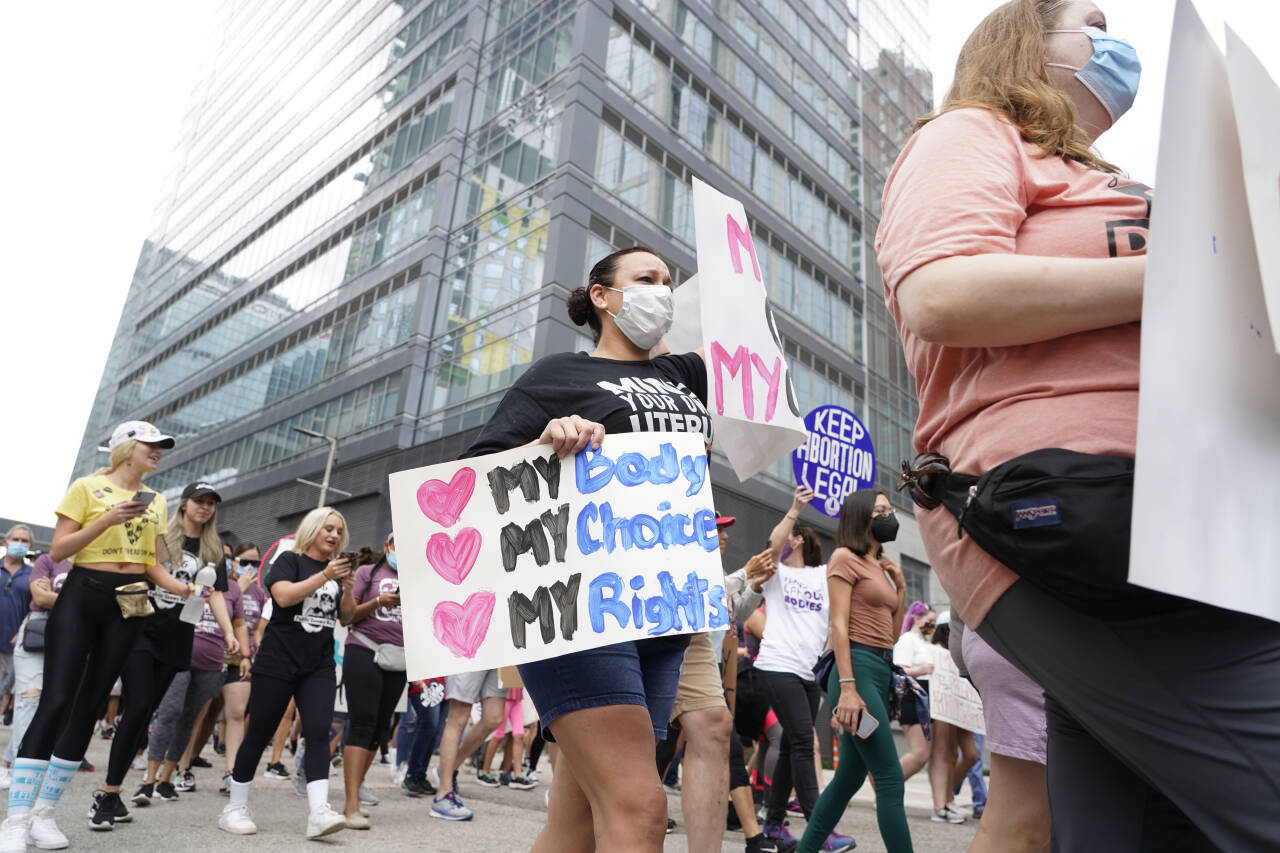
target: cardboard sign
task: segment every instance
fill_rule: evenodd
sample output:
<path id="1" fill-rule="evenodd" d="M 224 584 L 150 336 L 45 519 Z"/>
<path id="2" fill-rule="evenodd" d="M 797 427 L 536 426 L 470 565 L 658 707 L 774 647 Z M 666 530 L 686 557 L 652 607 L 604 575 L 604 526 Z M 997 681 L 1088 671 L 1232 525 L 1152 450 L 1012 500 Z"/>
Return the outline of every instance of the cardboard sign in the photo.
<path id="1" fill-rule="evenodd" d="M 932 719 L 946 722 L 971 732 L 985 736 L 985 726 L 982 701 L 977 691 L 959 672 L 948 649 L 935 645 L 933 649 L 935 655 L 933 672 L 929 676 L 930 715 Z"/>
<path id="2" fill-rule="evenodd" d="M 546 446 L 525 447 L 481 457 L 391 474 L 391 505 L 397 540 L 408 676 L 411 680 L 515 665 L 629 640 L 726 628 L 729 622 L 703 437 L 692 433 L 634 433 L 607 436 L 598 452 L 587 449 L 562 461 Z"/>
<path id="3" fill-rule="evenodd" d="M 1275 253 L 1277 233 L 1255 235 L 1242 163 L 1240 151 L 1265 146 L 1274 162 L 1275 138 L 1252 138 L 1262 130 L 1259 112 L 1280 101 L 1273 82 L 1249 72 L 1239 88 L 1228 77 L 1228 66 L 1189 0 L 1179 0 L 1175 13 L 1158 157 L 1157 194 L 1152 213 L 1142 321 L 1140 392 L 1130 572 L 1134 584 L 1280 621 L 1280 526 L 1275 523 L 1280 465 L 1280 366 L 1259 267 L 1259 245 Z M 1275 204 L 1278 177 L 1273 171 L 1264 192 Z"/>
<path id="4" fill-rule="evenodd" d="M 815 408 L 803 419 L 808 431 L 808 440 L 793 452 L 793 470 L 797 484 L 809 487 L 816 497 L 811 506 L 830 517 L 838 517 L 845 498 L 856 490 L 870 488 L 875 483 L 875 455 L 869 432 L 853 412 L 838 406 L 829 405 Z"/>
<path id="5" fill-rule="evenodd" d="M 692 181 L 698 264 L 698 301 L 708 378 L 709 402 L 718 447 L 724 451 L 739 479 L 746 480 L 805 441 L 806 433 L 768 303 L 761 269 L 741 202 L 724 195 L 695 177 Z"/>

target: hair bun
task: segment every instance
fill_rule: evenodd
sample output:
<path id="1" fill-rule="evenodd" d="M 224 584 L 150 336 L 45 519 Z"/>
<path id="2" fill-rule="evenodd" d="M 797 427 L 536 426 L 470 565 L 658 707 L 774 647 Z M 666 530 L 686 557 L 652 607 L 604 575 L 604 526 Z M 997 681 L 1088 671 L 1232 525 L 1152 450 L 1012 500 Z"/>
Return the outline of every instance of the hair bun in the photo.
<path id="1" fill-rule="evenodd" d="M 566 302 L 567 312 L 570 319 L 574 324 L 580 326 L 588 324 L 593 315 L 594 307 L 590 299 L 587 287 L 578 287 L 568 295 Z"/>

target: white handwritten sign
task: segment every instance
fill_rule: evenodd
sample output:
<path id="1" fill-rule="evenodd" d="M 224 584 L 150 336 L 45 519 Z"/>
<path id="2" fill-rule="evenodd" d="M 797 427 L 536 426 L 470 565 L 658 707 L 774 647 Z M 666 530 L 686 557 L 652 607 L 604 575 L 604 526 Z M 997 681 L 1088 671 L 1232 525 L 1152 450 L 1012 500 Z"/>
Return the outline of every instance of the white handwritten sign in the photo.
<path id="1" fill-rule="evenodd" d="M 745 480 L 803 443 L 808 438 L 767 301 L 767 291 L 742 204 L 696 178 L 692 179 L 698 263 L 698 299 L 708 378 L 708 394 L 718 446 L 725 452 L 738 478 Z"/>
<path id="2" fill-rule="evenodd" d="M 628 640 L 725 628 L 729 622 L 703 437 L 693 433 L 633 433 L 607 436 L 598 452 L 589 449 L 562 461 L 547 447 L 530 447 L 391 474 L 391 505 L 397 540 L 408 676 L 411 680 L 524 663 Z"/>
<path id="3" fill-rule="evenodd" d="M 1242 92 L 1228 77 L 1227 64 L 1188 0 L 1176 6 L 1158 156 L 1157 194 L 1152 213 L 1142 321 L 1140 394 L 1129 580 L 1145 587 L 1280 621 L 1280 527 L 1275 520 L 1280 462 L 1280 365 L 1260 275 L 1258 254 L 1240 153 L 1259 145 L 1275 150 L 1275 138 L 1252 139 L 1260 124 L 1240 121 L 1240 111 L 1258 111 L 1280 101 L 1272 82 L 1247 74 Z M 1257 241 L 1276 251 L 1276 234 L 1258 234 Z M 1269 191 L 1275 204 L 1276 177 L 1273 173 Z"/>
<path id="4" fill-rule="evenodd" d="M 948 650 L 935 644 L 932 648 L 935 655 L 933 671 L 929 678 L 930 717 L 948 723 L 977 734 L 986 735 L 982 701 L 977 691 L 959 672 Z"/>

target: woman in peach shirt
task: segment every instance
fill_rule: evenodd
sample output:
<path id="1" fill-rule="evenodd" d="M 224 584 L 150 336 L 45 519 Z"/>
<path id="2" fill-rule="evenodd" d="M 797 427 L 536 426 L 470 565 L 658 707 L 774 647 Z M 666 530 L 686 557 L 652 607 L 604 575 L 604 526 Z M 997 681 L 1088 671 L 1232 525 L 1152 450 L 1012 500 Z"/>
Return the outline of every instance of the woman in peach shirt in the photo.
<path id="1" fill-rule="evenodd" d="M 1151 189 L 1127 178 L 1093 151 L 1091 145 L 1133 102 L 1140 68 L 1132 46 L 1107 34 L 1104 13 L 1087 0 L 1013 0 L 989 15 L 968 39 L 959 57 L 954 85 L 938 114 L 922 122 L 888 177 L 877 244 L 887 304 L 899 330 L 920 401 L 915 448 L 948 456 L 952 471 L 976 477 L 1022 454 L 1049 448 L 1132 460 L 1136 441 L 1139 340 Z M 1280 678 L 1280 625 L 1124 585 L 1089 605 L 1045 592 L 957 533 L 957 519 L 945 508 L 922 509 L 917 515 L 930 559 L 953 604 L 981 639 L 1043 687 L 1048 715 L 1048 779 L 1055 846 L 1062 851 L 1153 849 L 1274 849 L 1280 831 Z M 995 811 L 1001 776 L 996 768 L 984 828 Z M 1092 564 L 1061 580 L 1083 584 Z M 1128 512 L 1114 512 L 1114 524 L 1123 528 Z"/>

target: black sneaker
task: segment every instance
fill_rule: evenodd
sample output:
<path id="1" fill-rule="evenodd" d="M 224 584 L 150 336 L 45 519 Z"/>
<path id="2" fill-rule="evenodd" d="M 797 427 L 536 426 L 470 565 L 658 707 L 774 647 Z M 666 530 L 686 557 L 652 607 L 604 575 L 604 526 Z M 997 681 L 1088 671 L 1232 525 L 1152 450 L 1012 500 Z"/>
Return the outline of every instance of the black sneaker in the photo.
<path id="1" fill-rule="evenodd" d="M 666 834 L 672 834 L 675 830 L 677 825 L 674 819 L 667 818 Z"/>
<path id="2" fill-rule="evenodd" d="M 425 774 L 406 774 L 402 786 L 408 796 L 415 798 L 425 796 L 429 794 L 434 795 L 436 792 L 425 778 Z"/>
<path id="3" fill-rule="evenodd" d="M 208 760 L 197 754 L 190 762 L 189 767 L 210 769 L 213 765 Z"/>
<path id="4" fill-rule="evenodd" d="M 101 790 L 94 793 L 93 798 L 94 802 L 89 812 L 90 829 L 96 831 L 109 831 L 113 829 L 115 823 L 126 823 L 131 821 L 131 816 L 117 792 L 106 792 Z"/>
<path id="5" fill-rule="evenodd" d="M 274 763 L 269 763 L 263 775 L 267 778 L 288 780 L 292 778 L 281 761 Z"/>
<path id="6" fill-rule="evenodd" d="M 167 781 L 156 782 L 154 793 L 155 797 L 162 801 L 171 802 L 179 800 L 179 795 L 172 783 Z"/>
<path id="7" fill-rule="evenodd" d="M 141 807 L 149 806 L 154 795 L 154 783 L 148 783 L 140 786 L 136 793 L 132 796 L 132 801 L 136 806 Z"/>
<path id="8" fill-rule="evenodd" d="M 751 838 L 746 839 L 745 846 L 746 853 L 793 853 L 799 843 L 794 839 L 784 841 L 768 838 L 762 833 Z"/>

